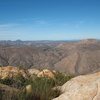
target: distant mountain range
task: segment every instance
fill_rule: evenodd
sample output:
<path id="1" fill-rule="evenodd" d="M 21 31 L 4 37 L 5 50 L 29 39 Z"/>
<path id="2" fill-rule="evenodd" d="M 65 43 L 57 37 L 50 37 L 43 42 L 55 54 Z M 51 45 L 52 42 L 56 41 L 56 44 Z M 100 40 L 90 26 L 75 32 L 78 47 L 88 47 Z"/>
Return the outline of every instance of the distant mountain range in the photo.
<path id="1" fill-rule="evenodd" d="M 37 46 L 41 45 L 39 46 L 44 45 L 51 45 L 49 46 L 59 44 L 60 43 L 71 42 L 75 41 L 73 42 L 78 41 L 80 40 L 54 40 L 56 41 L 52 40 L 44 40 L 30 41 L 26 41 L 18 40 L 14 41 L 8 40 L 1 40 L 0 43 L 0 45 L 5 45 L 3 46 L 7 45 L 14 46 L 18 46 L 22 45 L 20 46 L 25 45 L 29 45 L 33 46 L 31 45 L 35 46 L 33 45 Z"/>
<path id="2" fill-rule="evenodd" d="M 69 41 L 23 41 L 19 40 L 15 41 L 0 41 L 0 64 L 1 66 L 5 66 L 9 65 L 22 67 L 27 68 L 33 67 L 40 68 L 45 68 L 54 69 L 58 70 L 62 72 L 66 72 L 68 74 L 72 74 L 76 75 L 90 73 L 97 71 L 100 71 L 100 42 L 99 40 L 91 39 L 85 39 L 87 40 Z"/>

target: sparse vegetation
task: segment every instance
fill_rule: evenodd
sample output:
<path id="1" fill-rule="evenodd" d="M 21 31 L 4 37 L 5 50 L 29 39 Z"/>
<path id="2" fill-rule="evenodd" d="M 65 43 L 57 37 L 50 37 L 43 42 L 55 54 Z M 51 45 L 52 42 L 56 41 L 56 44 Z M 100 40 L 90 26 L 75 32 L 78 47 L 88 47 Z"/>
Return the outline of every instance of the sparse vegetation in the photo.
<path id="1" fill-rule="evenodd" d="M 57 86 L 64 84 L 64 83 L 72 78 L 72 76 L 66 75 L 58 72 L 55 74 L 55 78 L 54 79 L 50 78 L 42 77 L 39 78 L 39 77 L 34 76 L 34 80 L 30 78 L 25 80 L 25 79 L 22 78 L 22 76 L 17 77 L 16 79 L 12 79 L 0 80 L 0 83 L 8 85 L 8 86 L 17 88 L 20 92 L 17 93 L 16 96 L 13 97 L 13 93 L 12 91 L 12 96 L 8 96 L 1 92 L 3 91 L 0 91 L 0 98 L 1 96 L 0 100 L 4 100 L 4 97 L 3 99 L 1 98 L 5 96 L 3 95 L 7 96 L 5 100 L 50 100 L 60 95 L 60 91 L 56 90 L 53 90 L 54 87 Z M 30 84 L 32 87 L 32 91 L 29 95 L 25 89 L 26 86 Z"/>

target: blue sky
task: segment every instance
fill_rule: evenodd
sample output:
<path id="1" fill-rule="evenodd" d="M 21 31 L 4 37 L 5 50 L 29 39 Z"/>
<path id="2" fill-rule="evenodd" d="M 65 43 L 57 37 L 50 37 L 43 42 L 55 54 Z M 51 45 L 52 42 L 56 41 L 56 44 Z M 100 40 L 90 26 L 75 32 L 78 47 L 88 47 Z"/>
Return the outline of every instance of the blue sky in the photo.
<path id="1" fill-rule="evenodd" d="M 0 40 L 15 40 L 19 39 L 24 40 L 67 40 L 78 39 L 95 38 L 100 39 L 100 0 L 0 0 Z"/>

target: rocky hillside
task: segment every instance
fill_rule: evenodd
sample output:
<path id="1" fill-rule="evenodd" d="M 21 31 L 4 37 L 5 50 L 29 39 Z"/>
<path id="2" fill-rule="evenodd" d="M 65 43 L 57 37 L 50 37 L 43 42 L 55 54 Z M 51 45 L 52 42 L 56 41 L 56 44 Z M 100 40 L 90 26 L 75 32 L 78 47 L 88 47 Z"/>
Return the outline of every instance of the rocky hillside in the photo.
<path id="1" fill-rule="evenodd" d="M 65 50 L 66 53 L 67 51 L 67 56 L 66 56 L 57 63 L 55 64 L 55 68 L 59 70 L 59 69 L 68 73 L 77 74 L 84 74 L 93 72 L 98 71 L 100 70 L 100 41 L 94 40 L 82 40 L 82 41 L 71 43 L 66 43 L 59 46 L 57 47 L 60 48 L 61 48 Z"/>
<path id="2" fill-rule="evenodd" d="M 46 41 L 34 42 L 36 41 L 31 42 L 15 41 L 4 41 L 0 42 L 0 65 L 3 66 L 11 65 L 12 66 L 18 66 L 26 68 L 40 68 L 40 69 L 44 68 L 55 69 L 59 71 L 68 73 L 69 74 L 75 74 L 75 75 L 91 73 L 93 72 L 100 71 L 100 42 L 99 40 L 89 39 L 88 40 L 74 41 L 69 42 L 67 41 Z"/>
<path id="3" fill-rule="evenodd" d="M 32 68 L 27 70 L 28 69 L 22 69 L 17 67 L 11 66 L 8 66 L 4 67 L 0 67 L 0 100 L 50 100 L 58 96 L 59 96 L 60 92 L 60 91 L 52 89 L 57 86 L 62 85 L 73 77 L 74 76 L 70 76 L 66 75 L 63 73 L 56 72 L 55 70 L 42 69 L 42 70 Z"/>

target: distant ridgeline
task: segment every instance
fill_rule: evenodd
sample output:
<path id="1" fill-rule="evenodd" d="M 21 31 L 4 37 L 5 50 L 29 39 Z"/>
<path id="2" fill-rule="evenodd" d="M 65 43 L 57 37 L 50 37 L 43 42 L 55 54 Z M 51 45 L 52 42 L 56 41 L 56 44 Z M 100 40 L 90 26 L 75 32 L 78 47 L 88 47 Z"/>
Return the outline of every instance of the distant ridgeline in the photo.
<path id="1" fill-rule="evenodd" d="M 91 73 L 100 70 L 100 40 L 90 39 L 86 39 L 88 40 L 74 41 L 76 40 L 72 41 L 23 41 L 19 40 L 15 41 L 0 41 L 0 66 L 5 66 L 9 65 L 14 66 L 19 66 L 27 69 L 28 68 L 37 68 L 41 69 L 43 68 L 54 69 L 62 72 L 66 72 L 68 74 L 72 74 L 76 75 L 83 74 Z"/>

